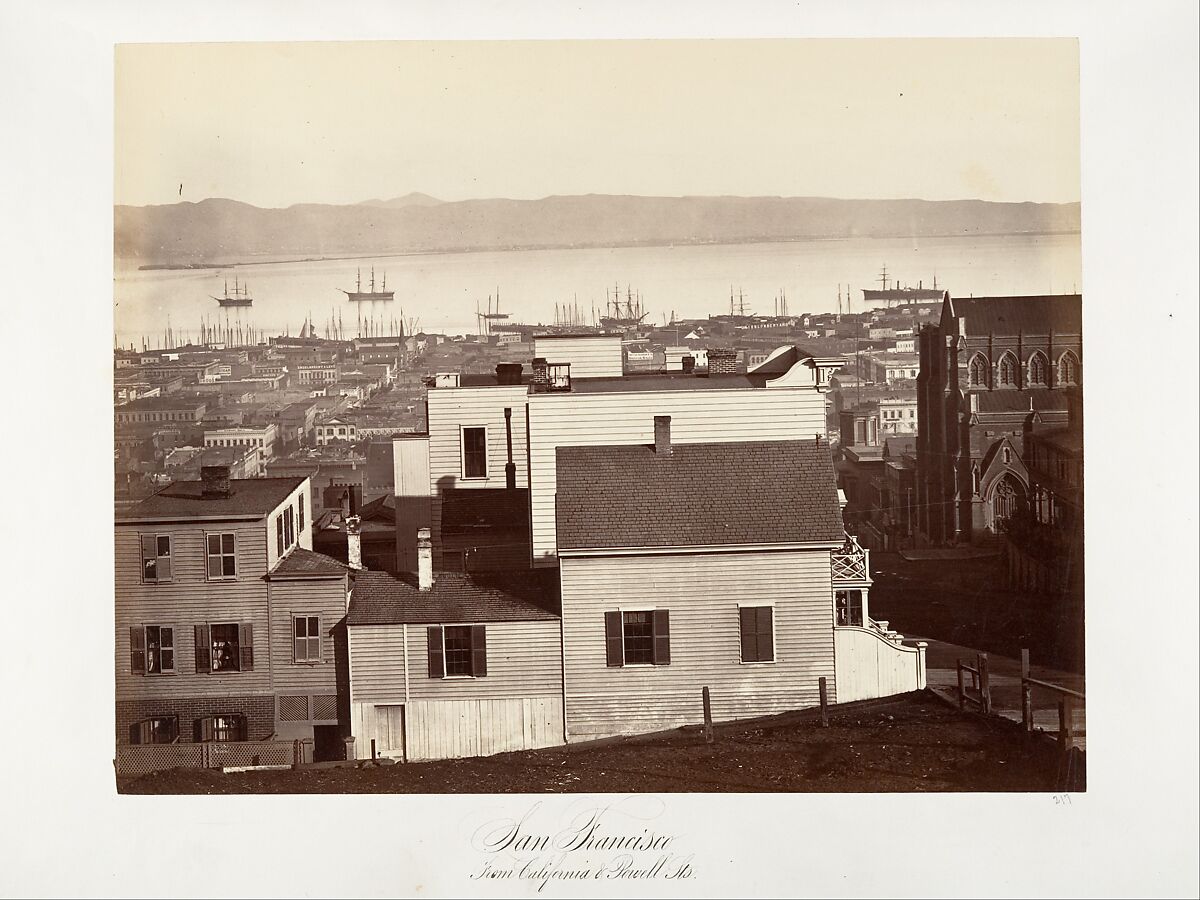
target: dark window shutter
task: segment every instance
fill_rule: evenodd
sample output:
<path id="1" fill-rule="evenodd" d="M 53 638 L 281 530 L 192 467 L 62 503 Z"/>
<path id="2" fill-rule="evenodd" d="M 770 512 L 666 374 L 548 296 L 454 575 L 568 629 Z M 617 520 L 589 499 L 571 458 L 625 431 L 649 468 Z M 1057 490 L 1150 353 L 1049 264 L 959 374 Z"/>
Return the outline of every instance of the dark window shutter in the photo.
<path id="1" fill-rule="evenodd" d="M 240 623 L 239 628 L 239 635 L 240 671 L 252 671 L 254 666 L 253 635 L 253 627 L 251 623 Z"/>
<path id="2" fill-rule="evenodd" d="M 151 721 L 147 720 L 142 720 L 137 726 L 138 730 L 136 743 L 140 745 L 152 743 L 153 739 L 151 728 Z"/>
<path id="3" fill-rule="evenodd" d="M 131 668 L 132 673 L 145 675 L 146 669 L 145 634 L 143 626 L 132 626 L 130 630 L 130 646 Z"/>
<path id="4" fill-rule="evenodd" d="M 170 724 L 169 729 L 169 740 L 173 743 L 179 740 L 179 720 L 177 716 L 172 716 L 169 720 Z"/>
<path id="5" fill-rule="evenodd" d="M 756 638 L 756 609 L 752 607 L 741 607 L 739 610 L 740 626 L 741 654 L 742 662 L 751 662 L 758 661 L 758 646 Z"/>
<path id="6" fill-rule="evenodd" d="M 775 657 L 773 643 L 773 607 L 760 607 L 757 611 L 757 637 L 758 657 L 759 661 L 773 661 Z"/>
<path id="7" fill-rule="evenodd" d="M 201 741 L 212 741 L 214 737 L 213 730 L 213 717 L 207 717 L 199 721 L 199 736 Z"/>
<path id="8" fill-rule="evenodd" d="M 211 643 L 209 635 L 209 628 L 207 624 L 195 625 L 195 669 L 197 673 L 209 673 L 211 669 Z"/>
<path id="9" fill-rule="evenodd" d="M 430 678 L 443 678 L 445 674 L 442 626 L 429 626 L 427 630 L 428 658 L 428 673 Z"/>
<path id="10" fill-rule="evenodd" d="M 664 609 L 653 610 L 653 665 L 670 665 L 670 644 L 669 611 Z"/>
<path id="11" fill-rule="evenodd" d="M 486 628 L 484 625 L 473 625 L 471 632 L 472 664 L 472 676 L 477 677 L 487 676 Z"/>
<path id="12" fill-rule="evenodd" d="M 620 611 L 605 612 L 605 628 L 607 667 L 619 667 L 623 665 L 622 619 Z"/>

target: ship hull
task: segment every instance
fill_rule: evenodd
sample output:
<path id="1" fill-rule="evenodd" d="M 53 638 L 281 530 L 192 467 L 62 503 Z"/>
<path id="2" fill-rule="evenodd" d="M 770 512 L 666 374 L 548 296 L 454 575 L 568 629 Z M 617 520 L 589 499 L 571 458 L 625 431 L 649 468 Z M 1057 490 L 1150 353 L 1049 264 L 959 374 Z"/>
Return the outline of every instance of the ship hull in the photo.
<path id="1" fill-rule="evenodd" d="M 236 308 L 247 308 L 253 305 L 253 300 L 226 300 L 217 298 L 220 307 L 227 308 L 233 307 Z"/>
<path id="2" fill-rule="evenodd" d="M 347 298 L 350 302 L 389 302 L 394 300 L 394 292 L 351 292 L 345 291 Z"/>

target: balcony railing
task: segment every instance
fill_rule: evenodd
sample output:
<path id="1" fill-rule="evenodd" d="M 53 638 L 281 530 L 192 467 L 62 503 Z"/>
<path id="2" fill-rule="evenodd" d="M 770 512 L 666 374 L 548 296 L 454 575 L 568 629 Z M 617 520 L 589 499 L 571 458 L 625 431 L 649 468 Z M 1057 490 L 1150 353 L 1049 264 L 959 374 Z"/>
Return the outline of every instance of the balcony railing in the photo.
<path id="1" fill-rule="evenodd" d="M 833 583 L 840 587 L 850 585 L 869 586 L 871 582 L 869 571 L 869 550 L 863 548 L 854 536 L 847 533 L 845 542 L 841 548 L 831 553 Z"/>

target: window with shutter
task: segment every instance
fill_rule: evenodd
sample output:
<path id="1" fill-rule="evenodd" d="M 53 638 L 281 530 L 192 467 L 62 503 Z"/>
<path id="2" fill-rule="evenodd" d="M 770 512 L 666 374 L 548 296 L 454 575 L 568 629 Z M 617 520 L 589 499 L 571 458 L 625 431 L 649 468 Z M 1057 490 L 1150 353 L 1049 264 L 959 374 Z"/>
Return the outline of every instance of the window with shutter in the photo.
<path id="1" fill-rule="evenodd" d="M 653 664 L 655 657 L 654 625 L 650 611 L 622 612 L 623 653 L 625 665 Z"/>
<path id="2" fill-rule="evenodd" d="M 446 626 L 442 628 L 444 647 L 444 664 L 446 677 L 468 677 L 472 675 L 472 626 Z"/>
<path id="3" fill-rule="evenodd" d="M 486 626 L 482 625 L 473 625 L 471 629 L 471 675 L 475 677 L 485 677 L 487 673 Z"/>
<path id="4" fill-rule="evenodd" d="M 242 666 L 241 639 L 242 626 L 236 623 L 209 624 L 208 628 L 211 638 L 210 656 L 212 672 L 233 672 L 240 671 Z"/>
<path id="5" fill-rule="evenodd" d="M 141 538 L 143 577 L 145 583 L 170 582 L 172 577 L 171 554 L 171 539 L 169 535 L 143 534 Z"/>
<path id="6" fill-rule="evenodd" d="M 442 628 L 438 626 L 429 626 L 427 630 L 428 674 L 430 678 L 441 678 L 445 677 Z"/>
<path id="7" fill-rule="evenodd" d="M 605 622 L 606 663 L 607 667 L 619 667 L 623 665 L 622 614 L 618 611 L 609 611 L 604 614 Z"/>
<path id="8" fill-rule="evenodd" d="M 773 608 L 769 606 L 751 607 L 744 606 L 739 609 L 742 662 L 774 662 Z"/>
<path id="9" fill-rule="evenodd" d="M 131 669 L 132 674 L 144 675 L 146 671 L 145 636 L 144 626 L 131 626 L 130 631 L 130 647 Z"/>
<path id="10" fill-rule="evenodd" d="M 138 744 L 167 744 L 172 743 L 178 738 L 178 718 L 174 716 L 158 716 L 143 720 L 135 724 L 131 732 L 132 742 Z"/>

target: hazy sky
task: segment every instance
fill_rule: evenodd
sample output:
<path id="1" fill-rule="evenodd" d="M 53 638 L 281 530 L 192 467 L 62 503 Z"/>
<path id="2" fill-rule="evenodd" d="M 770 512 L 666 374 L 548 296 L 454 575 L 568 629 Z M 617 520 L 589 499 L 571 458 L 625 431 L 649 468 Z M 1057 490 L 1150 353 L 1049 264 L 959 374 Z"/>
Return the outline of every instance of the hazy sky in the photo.
<path id="1" fill-rule="evenodd" d="M 139 205 L 227 197 L 270 208 L 301 202 L 344 203 L 421 191 L 448 201 L 486 197 L 536 198 L 554 194 L 771 195 L 1065 202 L 1079 200 L 1079 100 L 1077 43 L 1073 40 L 845 40 L 216 44 L 121 45 L 116 52 L 116 202 Z"/>

